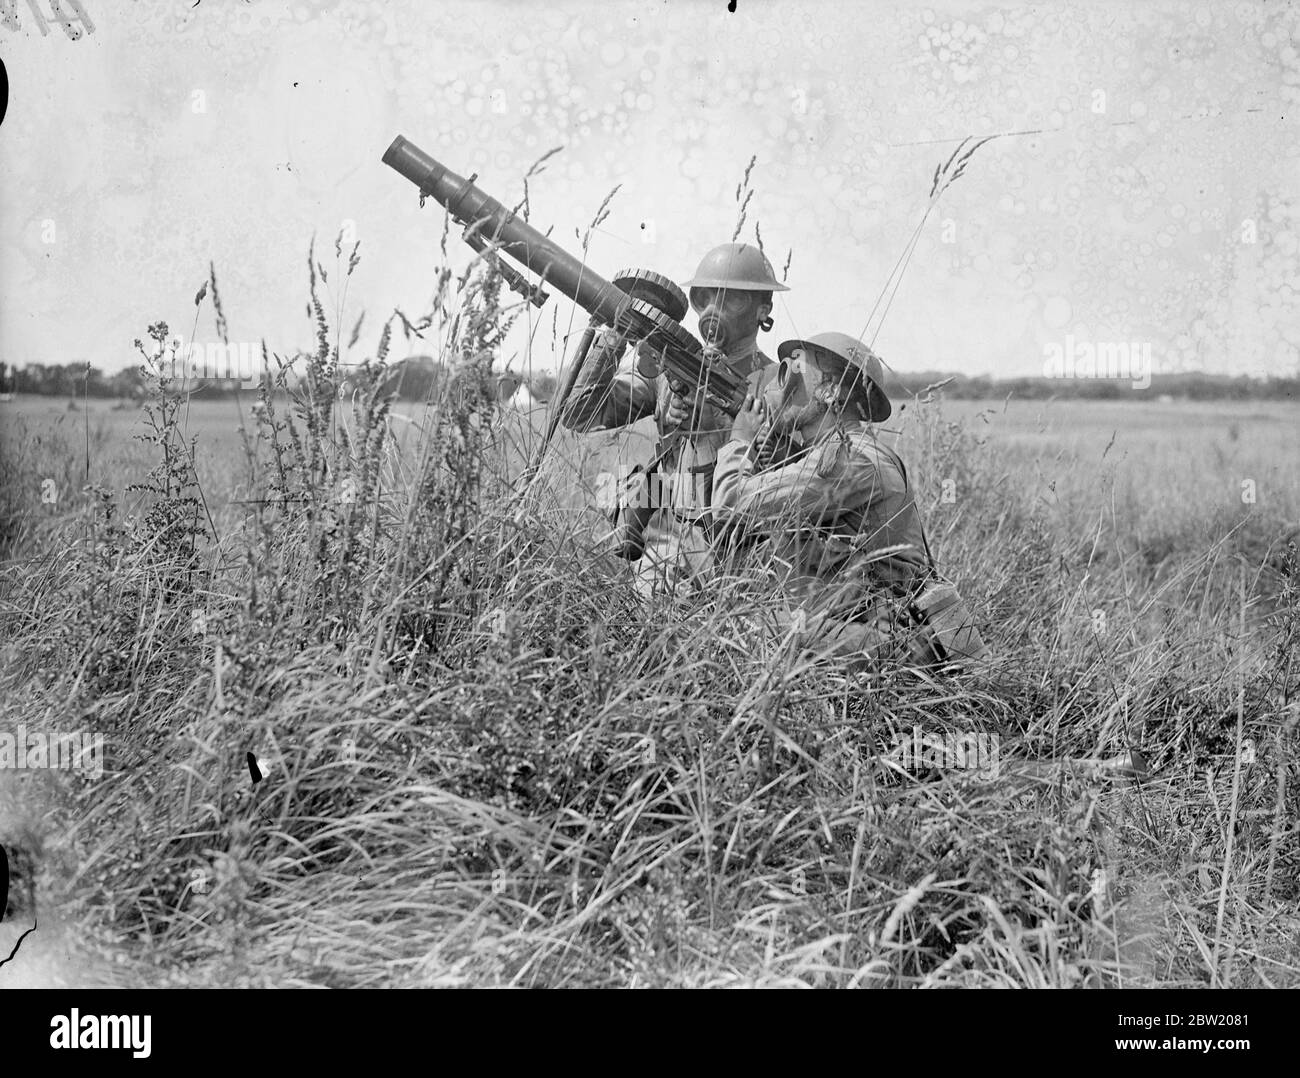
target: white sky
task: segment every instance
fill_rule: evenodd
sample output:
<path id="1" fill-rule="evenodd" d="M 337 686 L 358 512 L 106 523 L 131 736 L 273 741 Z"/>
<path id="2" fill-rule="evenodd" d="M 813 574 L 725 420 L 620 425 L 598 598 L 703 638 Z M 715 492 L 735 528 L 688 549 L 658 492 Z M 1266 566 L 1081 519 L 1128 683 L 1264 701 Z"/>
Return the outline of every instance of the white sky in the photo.
<path id="1" fill-rule="evenodd" d="M 1042 373 L 1045 345 L 1065 340 L 1151 342 L 1155 368 L 1292 374 L 1300 363 L 1299 14 L 1285 4 L 1048 3 L 1019 7 L 740 0 L 734 16 L 723 2 L 426 2 L 235 0 L 81 0 L 95 28 L 74 43 L 56 26 L 42 36 L 25 0 L 0 35 L 12 96 L 0 134 L 0 357 L 16 363 L 89 360 L 109 372 L 136 362 L 130 342 L 159 318 L 190 338 L 194 295 L 214 260 L 233 341 L 265 339 L 278 351 L 312 344 L 306 313 L 306 248 L 314 230 L 328 271 L 340 225 L 353 221 L 363 257 L 346 296 L 346 327 L 365 308 L 368 320 L 354 359 L 374 349 L 382 320 L 398 305 L 414 316 L 427 307 L 437 265 L 442 212 L 379 160 L 399 133 L 509 205 L 522 194 L 521 175 L 548 148 L 565 147 L 531 186 L 532 221 L 569 246 L 616 183 L 622 185 L 588 260 L 603 275 L 642 265 L 684 281 L 707 248 L 732 239 L 736 185 L 755 154 L 751 214 L 778 269 L 793 248 L 787 292 L 761 345 L 832 329 L 858 334 L 923 210 L 932 174 L 956 144 L 903 145 L 1036 127 L 1043 135 L 1000 138 L 981 149 L 931 217 L 875 345 L 895 370 L 936 368 L 1002 375 Z M 586 321 L 558 294 L 548 304 L 532 363 L 553 367 L 550 324 Z M 196 337 L 214 337 L 206 304 Z M 467 255 L 453 232 L 458 266 Z"/>

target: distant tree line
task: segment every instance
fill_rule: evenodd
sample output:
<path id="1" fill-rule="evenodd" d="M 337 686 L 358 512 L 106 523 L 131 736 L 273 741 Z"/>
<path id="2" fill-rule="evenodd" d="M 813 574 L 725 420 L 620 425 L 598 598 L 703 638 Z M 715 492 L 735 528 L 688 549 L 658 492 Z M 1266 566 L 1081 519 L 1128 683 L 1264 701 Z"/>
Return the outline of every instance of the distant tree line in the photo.
<path id="1" fill-rule="evenodd" d="M 109 375 L 95 367 L 80 362 L 55 365 L 30 364 L 22 367 L 0 362 L 0 393 L 11 393 L 71 397 L 140 399 L 147 393 L 147 381 L 137 365 Z M 419 401 L 428 399 L 445 374 L 445 368 L 429 357 L 417 356 L 390 365 L 386 386 L 402 400 Z M 553 372 L 543 371 L 518 381 L 526 383 L 536 400 L 547 401 L 555 390 L 556 378 Z M 206 382 L 201 392 L 206 396 L 222 397 L 240 389 L 238 382 Z M 174 388 L 183 389 L 179 381 Z"/>
<path id="2" fill-rule="evenodd" d="M 12 393 L 76 397 L 87 396 L 93 398 L 132 398 L 142 396 L 145 388 L 145 379 L 137 368 L 131 368 L 108 375 L 93 366 L 87 367 L 86 363 L 70 363 L 59 365 L 29 364 L 20 368 L 0 361 L 0 393 Z"/>
<path id="3" fill-rule="evenodd" d="M 888 375 L 885 388 L 892 397 L 907 398 L 931 385 L 950 379 L 940 392 L 948 399 L 1003 400 L 1009 395 L 1014 399 L 1043 400 L 1050 398 L 1071 399 L 1150 401 L 1163 396 L 1194 400 L 1300 400 L 1300 377 L 1259 379 L 1199 373 L 1151 375 L 1150 386 L 1138 388 L 1128 379 L 1022 377 L 997 379 L 986 376 L 970 377 L 941 372 L 924 372 L 920 374 Z"/>
<path id="4" fill-rule="evenodd" d="M 1150 386 L 1138 389 L 1127 379 L 1022 377 L 997 380 L 987 376 L 970 377 L 942 372 L 923 372 L 918 374 L 888 375 L 885 388 L 892 397 L 904 400 L 936 383 L 949 380 L 940 392 L 948 399 L 1001 400 L 1010 395 L 1016 399 L 1041 400 L 1046 398 L 1149 401 L 1162 396 L 1195 400 L 1300 400 L 1300 377 L 1259 379 L 1198 373 L 1152 374 Z M 29 364 L 20 368 L 0 361 L 0 392 L 71 397 L 140 399 L 146 392 L 146 379 L 137 366 L 109 375 L 82 362 L 53 365 Z M 418 401 L 428 399 L 445 373 L 443 366 L 428 356 L 417 356 L 392 364 L 386 386 L 403 400 Z M 549 401 L 558 384 L 554 372 L 542 371 L 522 380 L 537 401 Z M 203 390 L 204 396 L 220 396 L 233 391 L 237 385 L 207 384 Z"/>
<path id="5" fill-rule="evenodd" d="M 429 356 L 414 356 L 390 365 L 385 387 L 403 401 L 423 401 L 431 398 L 448 373 L 447 367 Z M 547 401 L 555 390 L 556 376 L 550 371 L 540 371 L 530 377 L 521 372 L 498 372 L 495 376 L 499 381 L 502 397 L 510 396 L 518 385 L 526 385 L 534 399 L 540 401 Z"/>

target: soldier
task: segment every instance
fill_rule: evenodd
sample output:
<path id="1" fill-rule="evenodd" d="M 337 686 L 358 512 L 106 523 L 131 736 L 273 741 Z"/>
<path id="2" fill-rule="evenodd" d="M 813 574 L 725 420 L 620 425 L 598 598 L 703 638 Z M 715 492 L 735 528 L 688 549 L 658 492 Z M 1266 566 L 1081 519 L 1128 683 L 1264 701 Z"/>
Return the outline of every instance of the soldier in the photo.
<path id="1" fill-rule="evenodd" d="M 851 665 L 875 666 L 898 645 L 906 660 L 918 665 L 984 659 L 987 653 L 954 588 L 938 579 L 923 531 L 920 514 L 901 458 L 878 440 L 868 425 L 886 420 L 893 409 L 883 389 L 881 363 L 864 343 L 839 332 L 780 344 L 781 368 L 766 394 L 752 394 L 733 423 L 730 440 L 720 449 L 714 477 L 712 510 L 721 525 L 720 540 L 735 565 L 761 566 L 766 585 L 775 573 L 786 601 L 775 617 L 783 638 L 816 656 L 848 659 Z"/>
<path id="2" fill-rule="evenodd" d="M 661 439 L 684 427 L 689 436 L 662 462 L 660 475 L 649 490 L 651 508 L 664 496 L 678 524 L 674 529 L 680 570 L 695 574 L 708 561 L 713 467 L 730 431 L 730 417 L 703 401 L 698 394 L 690 400 L 676 394 L 648 348 L 638 347 L 636 364 L 628 371 L 616 371 L 626 343 L 616 331 L 607 328 L 593 344 L 591 355 L 563 408 L 560 421 L 568 429 L 584 432 L 625 427 L 653 415 Z M 750 378 L 754 389 L 761 393 L 776 367 L 756 344 L 758 330 L 770 330 L 773 292 L 789 290 L 776 279 L 770 262 L 755 246 L 731 242 L 717 247 L 705 254 L 692 280 L 685 285 L 706 346 L 721 354 L 719 361 Z M 650 514 L 645 512 L 633 536 L 625 531 L 624 556 L 636 560 L 645 548 L 639 534 Z"/>

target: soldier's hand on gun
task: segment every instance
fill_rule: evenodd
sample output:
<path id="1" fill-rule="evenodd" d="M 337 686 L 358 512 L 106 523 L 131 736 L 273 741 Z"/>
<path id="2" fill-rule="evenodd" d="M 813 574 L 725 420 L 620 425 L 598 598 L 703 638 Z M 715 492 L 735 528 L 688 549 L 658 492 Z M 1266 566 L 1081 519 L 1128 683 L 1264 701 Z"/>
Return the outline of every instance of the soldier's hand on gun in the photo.
<path id="1" fill-rule="evenodd" d="M 670 396 L 666 411 L 666 418 L 670 426 L 691 429 L 702 425 L 703 413 L 708 406 L 704 404 L 702 391 L 698 391 L 693 398 L 674 392 Z"/>
<path id="2" fill-rule="evenodd" d="M 732 424 L 731 437 L 746 442 L 751 442 L 766 435 L 768 424 L 768 418 L 764 398 L 750 393 L 746 398 Z"/>

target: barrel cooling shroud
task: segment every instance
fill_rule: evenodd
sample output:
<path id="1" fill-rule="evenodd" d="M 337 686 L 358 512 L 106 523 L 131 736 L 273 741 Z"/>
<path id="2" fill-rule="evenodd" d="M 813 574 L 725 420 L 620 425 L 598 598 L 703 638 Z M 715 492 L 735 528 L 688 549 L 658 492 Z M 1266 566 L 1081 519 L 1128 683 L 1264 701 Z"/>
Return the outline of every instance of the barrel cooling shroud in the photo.
<path id="1" fill-rule="evenodd" d="M 621 269 L 611 283 L 474 185 L 474 176 L 464 179 L 399 135 L 384 155 L 382 161 L 416 185 L 421 194 L 435 199 L 465 228 L 464 239 L 482 254 L 494 247 L 540 277 L 536 286 L 510 267 L 497 264 L 507 285 L 540 308 L 548 297 L 542 286 L 553 285 L 590 314 L 593 323 L 614 327 L 631 345 L 643 341 L 658 355 L 669 379 L 683 388 L 700 386 L 709 401 L 734 416 L 747 392 L 746 381 L 719 364 L 710 363 L 700 342 L 679 323 L 689 309 L 686 296 L 673 281 L 649 269 Z"/>

